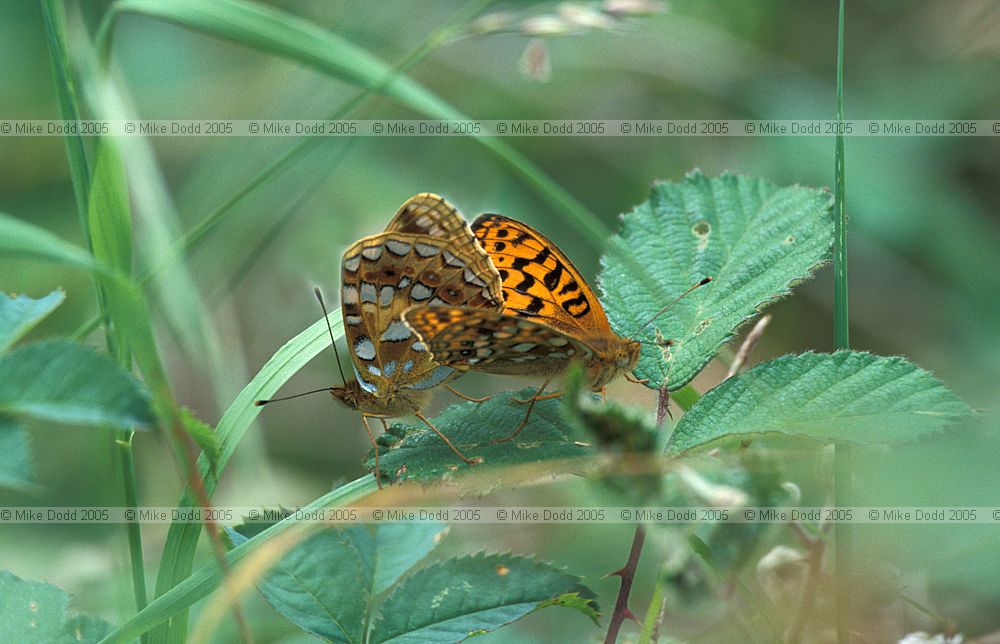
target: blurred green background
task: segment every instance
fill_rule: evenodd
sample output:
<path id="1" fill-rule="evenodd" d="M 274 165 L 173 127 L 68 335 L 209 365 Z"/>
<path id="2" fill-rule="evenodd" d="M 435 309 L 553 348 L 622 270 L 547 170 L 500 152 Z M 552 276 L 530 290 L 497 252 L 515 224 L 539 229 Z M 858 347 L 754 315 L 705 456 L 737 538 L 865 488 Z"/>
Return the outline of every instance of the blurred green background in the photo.
<path id="1" fill-rule="evenodd" d="M 1000 505 L 1000 441 L 997 437 L 1000 381 L 1000 145 L 989 137 L 847 138 L 852 347 L 882 354 L 902 354 L 934 373 L 982 414 L 973 421 L 917 445 L 863 453 L 856 479 L 863 502 L 915 505 Z M 180 401 L 211 423 L 269 356 L 319 315 L 310 287 L 320 285 L 335 301 L 341 250 L 358 238 L 379 231 L 400 203 L 418 191 L 440 192 L 470 218 L 486 210 L 526 220 L 553 238 L 589 277 L 596 273 L 600 251 L 493 153 L 469 138 L 325 138 L 285 172 L 249 193 L 185 260 L 197 291 L 152 298 L 156 320 L 168 320 L 164 306 L 184 307 L 217 341 L 217 367 L 165 322 L 159 340 Z M 472 118 L 812 119 L 834 117 L 836 2 L 673 0 L 665 12 L 541 41 L 551 69 L 544 80 L 525 73 L 520 60 L 533 39 L 520 31 L 521 19 L 559 12 L 557 3 L 495 3 L 486 13 L 509 11 L 516 17 L 508 31 L 449 40 L 407 74 Z M 847 6 L 845 77 L 847 118 L 987 119 L 1000 117 L 1000 5 L 986 0 L 852 0 Z M 355 96 L 359 88 L 298 64 L 149 18 L 126 15 L 116 24 L 113 57 L 131 115 L 147 119 L 324 118 Z M 699 137 L 686 138 L 542 137 L 507 140 L 614 230 L 618 215 L 645 199 L 653 179 L 677 180 L 696 166 L 711 176 L 726 170 L 763 177 L 777 184 L 833 185 L 833 144 L 831 138 Z M 368 443 L 357 415 L 320 396 L 268 409 L 242 444 L 216 495 L 217 504 L 303 505 L 341 481 L 358 477 Z M 892 585 L 976 634 L 1000 611 L 997 527 L 872 527 L 858 532 L 864 552 L 898 577 Z M 26 578 L 47 580 L 76 593 L 78 606 L 118 623 L 130 610 L 124 532 L 117 526 L 6 526 L 0 532 L 0 566 Z M 165 137 L 150 140 L 181 233 L 189 231 L 299 141 L 291 138 Z M 62 138 L 0 138 L 0 209 L 83 245 Z M 553 560 L 588 578 L 610 610 L 618 582 L 598 579 L 624 562 L 632 529 L 589 527 L 453 529 L 446 548 L 456 552 L 509 549 Z M 390 64 L 400 60 L 466 5 L 456 2 L 314 3 L 301 1 L 269 3 L 348 39 Z M 32 435 L 42 489 L 35 498 L 0 492 L 0 504 L 62 505 L 119 503 L 117 471 L 110 466 L 110 443 L 91 432 L 33 426 Z M 8 3 L 0 23 L 0 118 L 59 119 L 40 10 L 34 3 Z M 805 349 L 832 350 L 832 273 L 828 267 L 771 310 L 774 317 L 751 362 Z M 0 289 L 38 297 L 61 286 L 69 297 L 34 337 L 70 334 L 97 312 L 90 277 L 50 265 L 0 257 Z M 140 436 L 136 448 L 141 500 L 151 505 L 176 504 L 181 484 L 166 447 L 151 436 Z M 531 617 L 499 637 L 594 636 L 584 618 L 555 610 Z M 871 617 L 895 636 L 918 628 L 941 629 L 912 608 L 894 605 Z M 67 10 L 77 46 L 94 33 L 107 4 L 70 2 Z M 338 377 L 332 354 L 324 354 L 289 383 L 288 392 L 333 384 Z M 581 498 L 573 484 L 548 485 L 496 499 L 571 503 Z M 806 458 L 787 462 L 788 474 L 819 504 L 827 483 Z M 350 114 L 357 118 L 420 118 L 389 99 L 373 96 Z M 472 375 L 462 380 L 462 390 L 476 395 L 521 385 L 518 381 Z M 294 631 L 254 599 L 252 620 L 274 638 Z M 146 555 L 154 568 L 166 526 L 146 528 Z M 648 406 L 653 400 L 639 388 L 618 383 L 612 394 Z M 648 601 L 654 563 L 638 580 L 633 609 Z M 138 269 L 148 263 L 141 215 L 135 231 Z M 710 367 L 694 385 L 703 390 L 718 382 L 722 368 Z M 454 401 L 442 392 L 433 409 Z"/>

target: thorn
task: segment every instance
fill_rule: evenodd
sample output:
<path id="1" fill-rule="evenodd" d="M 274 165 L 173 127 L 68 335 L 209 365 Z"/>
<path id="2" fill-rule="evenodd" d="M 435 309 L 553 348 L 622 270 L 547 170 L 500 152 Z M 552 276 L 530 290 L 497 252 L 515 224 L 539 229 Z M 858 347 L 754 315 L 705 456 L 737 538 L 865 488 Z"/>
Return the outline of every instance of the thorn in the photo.
<path id="1" fill-rule="evenodd" d="M 624 567 L 615 571 L 609 572 L 600 579 L 607 579 L 614 576 L 624 577 L 626 571 Z"/>
<path id="2" fill-rule="evenodd" d="M 640 624 L 639 619 L 632 613 L 630 609 L 626 607 L 623 612 L 624 617 L 633 621 L 638 624 Z"/>

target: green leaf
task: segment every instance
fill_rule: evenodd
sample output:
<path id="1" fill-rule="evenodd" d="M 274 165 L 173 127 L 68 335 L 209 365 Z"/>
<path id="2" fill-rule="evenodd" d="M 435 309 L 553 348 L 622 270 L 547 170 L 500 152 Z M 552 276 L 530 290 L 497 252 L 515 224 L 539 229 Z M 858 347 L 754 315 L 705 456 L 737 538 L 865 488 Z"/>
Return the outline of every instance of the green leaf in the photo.
<path id="1" fill-rule="evenodd" d="M 355 542 L 361 536 L 356 532 L 365 528 L 354 528 L 352 535 L 350 530 L 328 529 L 311 536 L 282 557 L 257 587 L 271 605 L 287 619 L 310 633 L 335 642 L 362 642 L 371 593 L 371 576 L 367 574 L 364 559 Z M 246 542 L 246 537 L 232 530 L 226 530 L 236 546 Z"/>
<path id="2" fill-rule="evenodd" d="M 576 363 L 567 374 L 564 387 L 567 403 L 565 409 L 568 418 L 580 427 L 581 433 L 592 436 L 600 446 L 615 446 L 626 452 L 649 452 L 654 450 L 660 433 L 655 421 L 647 410 L 634 406 L 621 404 L 615 401 L 601 399 L 584 386 L 584 373 L 580 365 Z"/>
<path id="3" fill-rule="evenodd" d="M 538 609 L 554 605 L 562 605 L 579 610 L 597 623 L 600 615 L 594 592 L 582 584 L 580 578 L 561 571 L 546 563 L 507 554 L 478 554 L 439 562 L 410 575 L 388 596 L 382 608 L 382 617 L 374 626 L 371 639 L 375 643 L 388 642 L 456 642 L 481 633 L 491 631 L 517 620 Z"/>
<path id="4" fill-rule="evenodd" d="M 0 358 L 0 412 L 26 416 L 42 420 L 80 424 L 105 425 L 121 429 L 131 429 L 152 426 L 154 419 L 147 392 L 132 376 L 113 363 L 109 358 L 79 344 L 63 341 L 52 341 L 25 345 Z"/>
<path id="5" fill-rule="evenodd" d="M 65 295 L 60 289 L 36 300 L 24 295 L 12 297 L 4 293 L 0 293 L 0 354 L 5 351 L 49 314 L 65 299 Z"/>
<path id="6" fill-rule="evenodd" d="M 380 447 L 379 467 L 383 480 L 394 482 L 406 480 L 432 480 L 450 477 L 459 470 L 471 470 L 480 475 L 488 468 L 502 465 L 541 464 L 557 459 L 567 459 L 594 454 L 592 450 L 574 440 L 562 414 L 562 402 L 557 399 L 543 400 L 536 403 L 527 424 L 514 440 L 497 443 L 491 441 L 506 437 L 522 423 L 528 406 L 514 401 L 529 399 L 536 390 L 529 388 L 518 392 L 507 392 L 496 395 L 484 403 L 465 402 L 449 406 L 432 420 L 436 428 L 448 437 L 454 445 L 471 458 L 482 458 L 482 462 L 473 466 L 467 465 L 426 425 L 396 423 L 377 439 Z M 374 470 L 374 452 L 370 452 L 365 466 Z M 549 474 L 552 467 L 546 466 L 541 470 Z"/>
<path id="7" fill-rule="evenodd" d="M 71 597 L 67 592 L 49 584 L 22 580 L 8 571 L 0 571 L 0 642 L 10 642 L 47 644 L 53 642 L 96 642 L 106 636 L 111 629 L 110 625 L 99 619 L 82 615 L 67 616 L 66 611 Z"/>
<path id="8" fill-rule="evenodd" d="M 438 544 L 441 538 L 447 530 L 447 525 L 440 523 L 387 523 L 378 526 L 375 535 L 375 558 L 374 591 L 377 595 L 396 583 L 404 574 L 432 551 Z"/>
<path id="9" fill-rule="evenodd" d="M 180 411 L 182 425 L 186 433 L 198 444 L 208 461 L 211 470 L 215 471 L 220 455 L 220 446 L 216 435 L 211 426 L 198 418 L 189 409 L 182 407 Z"/>
<path id="10" fill-rule="evenodd" d="M 29 441 L 27 433 L 24 429 L 14 418 L 4 415 L 0 415 L 0 464 L 0 487 L 20 490 L 24 491 L 33 489 L 36 485 L 32 473 L 32 459 Z"/>
<path id="11" fill-rule="evenodd" d="M 0 212 L 0 253 L 15 256 L 21 256 L 64 264 L 96 273 L 121 277 L 111 269 L 97 261 L 87 252 L 44 229 Z"/>
<path id="12" fill-rule="evenodd" d="M 972 410 L 928 372 L 899 357 L 882 357 L 863 352 L 840 351 L 832 354 L 808 353 L 784 356 L 762 364 L 724 382 L 704 395 L 678 424 L 671 440 L 670 451 L 676 453 L 704 445 L 717 439 L 738 434 L 780 433 L 823 440 L 863 443 L 891 443 L 914 438 L 941 429 L 957 417 L 970 414 Z"/>
<path id="13" fill-rule="evenodd" d="M 828 260 L 833 234 L 830 195 L 824 191 L 799 186 L 777 187 L 763 180 L 729 174 L 710 179 L 696 170 L 679 183 L 655 183 L 649 200 L 624 216 L 622 232 L 613 238 L 613 245 L 622 252 L 604 257 L 599 280 L 609 318 L 617 331 L 628 337 L 644 326 L 662 308 L 708 275 L 715 280 L 683 298 L 646 328 L 640 337 L 645 343 L 635 375 L 649 380 L 648 386 L 658 390 L 666 380 L 671 390 L 684 386 L 712 359 L 721 346 L 732 338 L 738 327 L 772 301 L 788 293 L 793 284 L 808 277 L 819 264 Z M 649 273 L 641 279 L 620 257 L 628 251 Z M 664 338 L 673 340 L 668 363 L 655 339 L 657 328 Z"/>

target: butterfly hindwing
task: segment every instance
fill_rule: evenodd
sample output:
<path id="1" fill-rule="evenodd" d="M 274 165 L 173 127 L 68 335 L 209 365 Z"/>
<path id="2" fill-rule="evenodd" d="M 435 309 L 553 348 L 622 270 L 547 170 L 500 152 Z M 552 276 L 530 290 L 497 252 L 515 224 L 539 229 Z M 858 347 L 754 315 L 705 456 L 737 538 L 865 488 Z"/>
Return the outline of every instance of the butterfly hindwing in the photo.
<path id="1" fill-rule="evenodd" d="M 490 373 L 507 374 L 552 374 L 560 372 L 575 358 L 587 363 L 591 360 L 593 352 L 589 346 L 547 325 L 495 311 L 470 309 L 466 307 L 413 307 L 404 312 L 404 320 L 419 335 L 438 362 L 461 370 L 474 369 Z"/>
<path id="2" fill-rule="evenodd" d="M 451 251 L 447 240 L 399 232 L 387 232 L 359 240 L 345 252 L 342 261 L 342 302 L 345 331 L 358 381 L 366 391 L 386 396 L 402 388 L 423 389 L 440 384 L 453 375 L 451 369 L 437 364 L 424 345 L 401 320 L 402 311 L 413 305 L 442 306 L 499 307 L 501 302 L 490 298 L 489 275 L 480 274 L 463 259 Z"/>
<path id="3" fill-rule="evenodd" d="M 386 228 L 386 233 L 391 231 L 425 236 L 449 242 L 449 251 L 468 264 L 470 272 L 484 277 L 487 291 L 484 298 L 490 303 L 503 300 L 499 273 L 473 233 L 469 225 L 454 206 L 438 195 L 431 193 L 420 193 L 407 200 L 398 210 Z"/>

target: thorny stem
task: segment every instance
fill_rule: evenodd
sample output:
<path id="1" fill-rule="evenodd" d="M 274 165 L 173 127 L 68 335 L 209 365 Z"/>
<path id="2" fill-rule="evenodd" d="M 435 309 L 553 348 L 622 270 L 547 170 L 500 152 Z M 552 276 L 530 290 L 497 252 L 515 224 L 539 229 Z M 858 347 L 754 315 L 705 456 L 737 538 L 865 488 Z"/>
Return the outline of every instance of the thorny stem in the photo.
<path id="1" fill-rule="evenodd" d="M 645 538 L 645 527 L 641 524 L 637 524 L 628 560 L 624 567 L 611 574 L 620 576 L 621 584 L 607 634 L 604 640 L 605 644 L 614 644 L 617 640 L 618 634 L 622 624 L 626 618 L 636 620 L 635 616 L 628 608 L 628 600 Z"/>
<path id="2" fill-rule="evenodd" d="M 638 621 L 635 616 L 628 608 L 628 600 L 646 535 L 644 526 L 639 523 L 636 527 L 628 560 L 625 566 L 619 570 L 610 574 L 620 576 L 621 584 L 605 640 L 605 644 L 612 644 L 616 642 L 619 631 L 624 620 L 628 618 Z M 657 424 L 662 425 L 668 414 L 669 394 L 668 386 L 665 382 L 659 392 L 657 408 Z"/>

